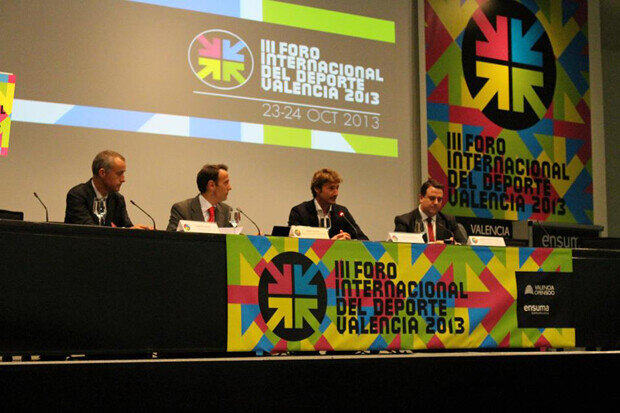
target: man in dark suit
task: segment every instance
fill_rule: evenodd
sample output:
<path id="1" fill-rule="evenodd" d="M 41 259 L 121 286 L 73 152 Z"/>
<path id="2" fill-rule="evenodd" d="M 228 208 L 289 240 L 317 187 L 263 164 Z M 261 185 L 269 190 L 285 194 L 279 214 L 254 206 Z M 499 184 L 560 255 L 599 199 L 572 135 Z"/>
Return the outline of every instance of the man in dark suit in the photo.
<path id="1" fill-rule="evenodd" d="M 443 185 L 439 182 L 430 178 L 421 186 L 419 197 L 419 207 L 408 213 L 395 217 L 395 232 L 424 232 L 427 242 L 442 242 L 448 239 L 453 239 L 459 243 L 465 243 L 467 240 L 467 235 L 457 224 L 455 217 L 441 212 L 443 197 Z"/>
<path id="2" fill-rule="evenodd" d="M 220 227 L 231 227 L 230 218 L 232 208 L 223 202 L 227 198 L 228 192 L 232 189 L 230 182 L 227 166 L 222 164 L 216 165 L 210 165 L 208 164 L 203 166 L 197 175 L 197 186 L 200 193 L 195 197 L 176 203 L 172 206 L 169 223 L 167 229 L 169 231 L 175 231 L 180 220 L 202 221 L 207 222 L 214 222 Z"/>
<path id="3" fill-rule="evenodd" d="M 329 236 L 333 239 L 355 239 L 368 240 L 368 238 L 362 231 L 346 207 L 336 204 L 339 189 L 339 185 L 342 180 L 337 172 L 327 168 L 315 172 L 311 182 L 311 191 L 313 195 L 313 199 L 302 203 L 292 208 L 290 212 L 288 224 L 291 226 L 295 225 L 317 227 L 324 227 L 329 228 Z"/>
<path id="4" fill-rule="evenodd" d="M 65 223 L 88 225 L 99 225 L 99 220 L 93 210 L 93 203 L 96 198 L 104 199 L 106 206 L 106 214 L 101 225 L 119 227 L 129 227 L 141 229 L 152 229 L 149 227 L 141 225 L 134 226 L 128 216 L 124 198 L 119 192 L 121 186 L 125 181 L 126 162 L 124 157 L 117 152 L 106 150 L 97 154 L 92 163 L 92 170 L 93 176 L 88 182 L 77 185 L 68 192 L 66 202 Z"/>

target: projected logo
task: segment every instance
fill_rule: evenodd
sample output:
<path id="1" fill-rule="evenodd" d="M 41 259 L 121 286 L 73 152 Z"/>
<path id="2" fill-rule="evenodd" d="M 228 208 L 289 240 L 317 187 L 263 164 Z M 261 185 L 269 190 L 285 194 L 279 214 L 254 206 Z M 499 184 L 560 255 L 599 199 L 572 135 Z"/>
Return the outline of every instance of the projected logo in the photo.
<path id="1" fill-rule="evenodd" d="M 228 31 L 215 29 L 203 32 L 196 36 L 190 45 L 188 52 L 188 60 L 194 74 L 204 83 L 214 88 L 228 90 L 237 88 L 246 83 L 252 74 L 254 66 L 253 56 L 247 44 L 238 36 Z"/>
<path id="2" fill-rule="evenodd" d="M 553 99 L 556 80 L 556 59 L 548 36 L 538 19 L 525 6 L 513 1 L 491 0 L 474 13 L 466 28 L 463 40 L 462 63 L 466 82 L 476 107 L 480 109 L 489 120 L 502 127 L 515 130 L 525 129 L 535 124 L 544 117 Z"/>
<path id="3" fill-rule="evenodd" d="M 316 331 L 323 320 L 326 311 L 327 295 L 325 281 L 319 267 L 304 255 L 296 252 L 287 252 L 277 255 L 263 270 L 259 284 L 259 304 L 261 313 L 268 327 L 279 337 L 288 341 L 298 341 L 308 338 Z"/>

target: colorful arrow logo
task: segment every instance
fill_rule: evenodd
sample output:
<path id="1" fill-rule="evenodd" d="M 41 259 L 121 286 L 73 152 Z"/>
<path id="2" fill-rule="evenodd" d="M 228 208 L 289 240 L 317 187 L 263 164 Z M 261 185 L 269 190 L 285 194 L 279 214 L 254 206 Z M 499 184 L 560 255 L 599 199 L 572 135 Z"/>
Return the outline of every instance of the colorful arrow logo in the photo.
<path id="1" fill-rule="evenodd" d="M 215 30 L 204 31 L 196 36 L 191 43 L 188 52 L 188 61 L 196 77 L 209 86 L 219 89 L 235 89 L 245 84 L 252 75 L 254 64 L 252 52 L 245 41 L 235 34 L 224 30 Z"/>

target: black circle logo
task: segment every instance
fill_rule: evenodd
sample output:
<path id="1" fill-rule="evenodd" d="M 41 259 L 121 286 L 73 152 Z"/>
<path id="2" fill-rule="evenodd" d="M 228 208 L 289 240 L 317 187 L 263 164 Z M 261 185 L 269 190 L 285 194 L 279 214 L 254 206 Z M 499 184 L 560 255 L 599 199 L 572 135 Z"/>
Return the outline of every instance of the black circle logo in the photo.
<path id="1" fill-rule="evenodd" d="M 462 48 L 462 61 L 465 80 L 475 104 L 489 120 L 502 127 L 514 130 L 526 129 L 535 124 L 544 117 L 553 99 L 556 80 L 556 59 L 548 36 L 540 22 L 532 12 L 524 6 L 514 1 L 491 0 L 476 11 L 470 20 L 465 31 Z"/>
<path id="2" fill-rule="evenodd" d="M 317 330 L 325 315 L 327 303 L 327 292 L 324 277 L 330 274 L 322 274 L 321 268 L 304 255 L 296 252 L 286 252 L 277 255 L 265 268 L 262 273 L 259 284 L 259 304 L 261 313 L 265 322 L 276 335 L 288 341 L 298 341 L 308 338 Z"/>

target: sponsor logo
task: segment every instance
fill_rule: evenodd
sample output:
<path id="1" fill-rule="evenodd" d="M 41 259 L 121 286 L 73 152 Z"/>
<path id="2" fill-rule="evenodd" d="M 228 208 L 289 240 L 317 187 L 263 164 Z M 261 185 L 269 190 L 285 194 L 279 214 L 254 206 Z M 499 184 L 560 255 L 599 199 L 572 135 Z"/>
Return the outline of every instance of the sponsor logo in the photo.
<path id="1" fill-rule="evenodd" d="M 214 29 L 199 33 L 192 41 L 189 47 L 188 54 L 189 64 L 196 77 L 208 86 L 218 89 L 228 90 L 237 88 L 245 84 L 251 77 L 254 67 L 254 61 L 252 53 L 246 42 L 235 34 L 224 30 Z"/>
<path id="2" fill-rule="evenodd" d="M 530 304 L 528 305 L 524 305 L 523 307 L 523 311 L 532 315 L 549 315 L 550 307 L 549 305 L 540 305 Z"/>
<path id="3" fill-rule="evenodd" d="M 304 255 L 296 252 L 286 252 L 278 255 L 266 266 L 261 275 L 259 286 L 259 304 L 261 313 L 268 327 L 279 337 L 288 341 L 299 341 L 310 337 L 318 328 L 322 322 L 325 315 L 327 304 L 327 292 L 324 277 L 321 268 Z"/>
<path id="4" fill-rule="evenodd" d="M 552 296 L 556 294 L 554 285 L 535 285 L 533 286 L 528 284 L 525 288 L 524 295 L 545 296 Z"/>
<path id="5" fill-rule="evenodd" d="M 474 13 L 466 28 L 463 40 L 462 64 L 467 86 L 477 106 L 489 120 L 502 127 L 515 130 L 525 129 L 535 124 L 544 117 L 552 102 L 556 80 L 556 61 L 550 40 L 541 23 L 529 9 L 514 1 L 490 0 Z"/>

